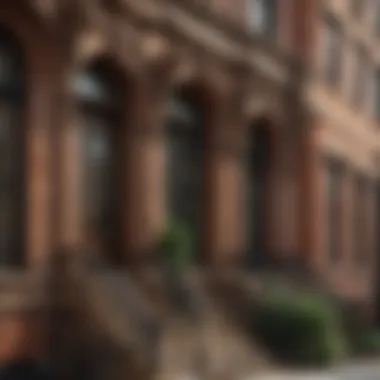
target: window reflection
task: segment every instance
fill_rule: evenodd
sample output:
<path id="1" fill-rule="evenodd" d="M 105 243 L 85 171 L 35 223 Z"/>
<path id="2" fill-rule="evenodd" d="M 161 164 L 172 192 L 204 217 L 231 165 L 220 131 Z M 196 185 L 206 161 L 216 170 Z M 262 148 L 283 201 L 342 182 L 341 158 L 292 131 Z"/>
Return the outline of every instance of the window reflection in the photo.
<path id="1" fill-rule="evenodd" d="M 248 26 L 255 32 L 264 34 L 271 37 L 275 36 L 277 28 L 277 0 L 247 0 L 248 2 L 247 12 L 248 22 Z"/>

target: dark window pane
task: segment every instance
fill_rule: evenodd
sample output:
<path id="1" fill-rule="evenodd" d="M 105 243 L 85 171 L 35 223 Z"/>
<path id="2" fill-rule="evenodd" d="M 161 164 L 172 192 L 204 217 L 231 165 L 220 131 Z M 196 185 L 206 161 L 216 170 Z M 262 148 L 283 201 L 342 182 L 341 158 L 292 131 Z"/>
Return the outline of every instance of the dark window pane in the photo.
<path id="1" fill-rule="evenodd" d="M 329 17 L 326 17 L 324 25 L 323 34 L 323 44 L 324 74 L 327 81 L 331 84 L 335 86 L 339 84 L 341 80 L 342 68 L 342 44 L 340 32 L 339 28 L 335 20 Z"/>
<path id="2" fill-rule="evenodd" d="M 380 119 L 380 69 L 377 69 L 375 72 L 374 84 L 375 86 L 374 108 L 374 112 L 375 116 L 376 119 Z"/>
<path id="3" fill-rule="evenodd" d="M 24 129 L 22 125 L 22 102 L 23 94 L 22 90 L 23 76 L 21 53 L 18 44 L 6 30 L 0 33 L 0 265 L 23 265 L 24 221 L 24 193 L 25 189 L 23 168 L 24 164 Z"/>
<path id="4" fill-rule="evenodd" d="M 95 65 L 87 70 L 81 71 L 74 79 L 72 84 L 73 90 L 76 95 L 78 100 L 82 102 L 105 107 L 123 107 L 122 103 L 125 99 L 123 86 L 115 82 L 114 78 L 109 78 L 103 69 L 101 65 Z"/>
<path id="5" fill-rule="evenodd" d="M 377 37 L 380 37 L 380 2 L 377 0 L 373 0 L 373 17 L 375 33 Z"/>
<path id="6" fill-rule="evenodd" d="M 369 61 L 365 50 L 360 48 L 356 50 L 355 65 L 355 69 L 353 78 L 354 84 L 353 99 L 353 103 L 357 106 L 364 106 L 366 99 L 366 90 L 368 89 L 370 68 Z"/>
<path id="7" fill-rule="evenodd" d="M 247 12 L 248 22 L 249 27 L 252 31 L 264 34 L 271 37 L 275 37 L 277 29 L 277 0 L 248 0 L 248 8 Z"/>
<path id="8" fill-rule="evenodd" d="M 78 81 L 75 86 L 79 102 L 80 118 L 80 129 L 82 160 L 82 188 L 84 233 L 88 248 L 93 249 L 101 253 L 107 253 L 108 258 L 120 260 L 122 246 L 121 237 L 122 200 L 121 195 L 123 184 L 120 156 L 122 152 L 123 140 L 121 133 L 121 125 L 123 109 L 120 89 L 112 83 L 102 71 L 91 69 L 87 72 L 82 73 L 77 77 Z"/>
<path id="9" fill-rule="evenodd" d="M 252 132 L 250 138 L 250 146 L 248 158 L 247 189 L 247 201 L 246 205 L 247 219 L 247 228 L 246 232 L 247 236 L 248 254 L 248 264 L 252 266 L 269 264 L 269 260 L 267 243 L 268 211 L 269 182 L 270 164 L 270 157 L 271 153 L 269 128 L 266 121 L 260 121 L 252 127 Z"/>
<path id="10" fill-rule="evenodd" d="M 194 239 L 194 250 L 200 249 L 201 241 L 202 199 L 202 195 L 204 144 L 204 118 L 200 109 L 184 96 L 181 94 L 173 99 L 169 113 L 167 144 L 167 165 L 168 203 L 170 216 L 175 221 L 185 224 L 189 229 Z"/>
<path id="11" fill-rule="evenodd" d="M 328 257 L 331 261 L 336 262 L 340 260 L 342 255 L 342 239 L 343 209 L 344 194 L 343 193 L 343 185 L 344 167 L 338 162 L 332 160 L 327 164 L 326 193 L 327 207 L 326 214 L 327 218 L 326 223 L 326 235 L 327 251 Z"/>
<path id="12" fill-rule="evenodd" d="M 362 264 L 365 263 L 368 254 L 367 249 L 368 249 L 367 242 L 367 234 L 369 226 L 368 210 L 367 203 L 367 199 L 368 181 L 362 175 L 358 175 L 355 181 L 354 194 L 353 202 L 354 202 L 353 234 L 353 239 L 354 255 L 358 264 Z"/>

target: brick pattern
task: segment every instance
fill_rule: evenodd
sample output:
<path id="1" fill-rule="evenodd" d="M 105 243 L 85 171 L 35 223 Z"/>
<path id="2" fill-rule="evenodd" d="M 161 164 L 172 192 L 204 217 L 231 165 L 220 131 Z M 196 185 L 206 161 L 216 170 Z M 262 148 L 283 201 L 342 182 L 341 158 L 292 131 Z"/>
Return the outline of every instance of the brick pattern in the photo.
<path id="1" fill-rule="evenodd" d="M 125 247 L 128 254 L 124 262 L 142 265 L 151 259 L 152 250 L 165 226 L 166 215 L 165 200 L 165 141 L 162 131 L 162 120 L 157 117 L 157 108 L 166 106 L 158 101 L 176 88 L 200 84 L 208 106 L 218 111 L 217 122 L 207 124 L 206 128 L 212 131 L 217 146 L 208 151 L 208 165 L 205 194 L 209 201 L 204 217 L 207 222 L 204 263 L 215 266 L 236 264 L 246 243 L 244 232 L 244 162 L 249 125 L 264 112 L 271 119 L 276 119 L 278 108 L 272 107 L 273 97 L 266 95 L 263 107 L 246 115 L 245 106 L 251 98 L 242 90 L 251 77 L 256 78 L 254 84 L 264 82 L 262 94 L 272 94 L 271 87 L 282 86 L 260 78 L 262 72 L 251 67 L 246 76 L 234 71 L 247 70 L 247 63 L 237 67 L 231 63 L 236 57 L 227 60 L 205 47 L 195 33 L 162 31 L 158 33 L 164 46 L 168 46 L 170 59 L 145 57 L 138 47 L 147 31 L 132 21 L 125 29 L 132 28 L 135 33 L 122 49 L 99 25 L 111 28 L 113 23 L 100 18 L 98 10 L 83 9 L 76 29 L 72 31 L 75 41 L 65 41 L 74 51 L 73 56 L 62 57 L 62 48 L 67 48 L 43 19 L 20 6 L 8 6 L 0 16 L 0 22 L 11 28 L 24 43 L 29 61 L 29 104 L 26 115 L 28 166 L 27 182 L 28 186 L 27 219 L 28 236 L 26 251 L 31 268 L 37 268 L 46 260 L 53 247 L 80 245 L 83 234 L 80 219 L 80 199 L 78 177 L 77 127 L 75 123 L 75 103 L 71 101 L 68 83 L 73 73 L 88 59 L 101 55 L 111 55 L 116 64 L 131 83 L 126 110 L 128 116 L 124 126 L 126 143 L 125 159 L 126 163 Z M 323 168 L 320 161 L 325 148 L 322 142 L 327 135 L 320 131 L 326 129 L 318 116 L 305 122 L 295 148 L 286 145 L 285 149 L 296 149 L 300 162 L 284 184 L 278 176 L 280 171 L 272 171 L 269 211 L 271 215 L 267 245 L 279 253 L 294 247 L 311 266 L 322 273 L 331 286 L 337 286 L 343 293 L 363 297 L 368 294 L 371 276 L 367 273 L 355 274 L 352 269 L 342 268 L 331 275 L 326 269 L 323 228 L 324 215 Z M 278 51 L 287 50 L 312 67 L 317 55 L 316 51 L 318 32 L 317 1 L 295 0 L 281 0 L 279 32 L 277 44 Z M 23 355 L 27 352 L 39 352 L 38 345 L 43 339 L 31 336 L 30 326 L 37 322 L 27 314 L 0 317 L 0 335 L 5 337 L 0 346 L 0 358 Z M 216 0 L 211 3 L 216 12 L 243 26 L 245 14 L 245 1 Z M 284 214 L 291 211 L 285 198 L 279 200 L 281 187 L 294 190 L 298 204 L 293 210 L 296 214 L 292 229 Z M 83 30 L 103 36 L 93 46 L 82 52 L 80 41 L 85 35 Z M 288 128 L 273 123 L 273 134 L 276 141 L 275 155 L 283 151 L 284 140 L 280 129 Z M 155 75 L 152 66 L 163 68 L 174 66 L 168 76 Z M 237 86 L 238 100 L 224 101 L 226 93 L 234 93 Z M 57 133 L 61 145 L 52 145 L 53 132 Z M 160 17 L 151 2 L 150 18 Z M 224 113 L 236 115 L 224 125 Z M 185 74 L 179 72 L 178 66 L 189 68 Z M 351 147 L 356 159 L 357 147 L 353 142 Z M 247 39 L 238 46 L 250 46 Z M 332 142 L 334 131 L 326 140 Z M 145 12 L 134 9 L 136 14 Z M 169 91 L 157 90 L 157 86 Z M 70 50 L 63 50 L 68 56 Z M 189 57 L 195 61 L 189 64 Z M 349 252 L 349 244 L 344 249 Z"/>
<path id="2" fill-rule="evenodd" d="M 0 332 L 1 336 L 0 349 L 0 363 L 3 364 L 15 358 L 31 357 L 39 360 L 45 353 L 45 347 L 43 321 L 41 316 L 31 313 L 8 312 L 0 316 Z"/>

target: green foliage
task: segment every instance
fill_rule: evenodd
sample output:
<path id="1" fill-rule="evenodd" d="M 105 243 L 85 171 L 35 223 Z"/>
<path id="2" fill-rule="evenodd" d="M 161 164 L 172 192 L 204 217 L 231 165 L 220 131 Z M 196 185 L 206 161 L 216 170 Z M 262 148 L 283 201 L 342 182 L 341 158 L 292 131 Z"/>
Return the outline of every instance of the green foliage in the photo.
<path id="1" fill-rule="evenodd" d="M 161 245 L 161 251 L 166 257 L 172 265 L 179 269 L 184 269 L 189 266 L 192 262 L 192 239 L 190 231 L 185 225 L 178 222 L 172 222 L 166 228 L 162 238 Z"/>
<path id="2" fill-rule="evenodd" d="M 364 333 L 360 336 L 356 343 L 354 348 L 356 353 L 358 354 L 365 355 L 376 355 L 380 354 L 380 330 L 372 330 Z"/>
<path id="3" fill-rule="evenodd" d="M 340 315 L 341 319 L 342 327 L 349 343 L 350 344 L 350 348 L 353 354 L 360 354 L 363 350 L 363 343 L 365 346 L 365 342 L 362 342 L 363 338 L 368 335 L 367 332 L 372 330 L 370 318 L 368 316 L 367 309 L 365 305 L 357 302 L 353 302 L 348 300 L 337 299 L 335 301 L 340 311 Z"/>
<path id="4" fill-rule="evenodd" d="M 327 301 L 315 295 L 287 290 L 273 290 L 266 293 L 254 321 L 254 332 L 271 353 L 279 359 L 290 364 L 311 365 L 326 365 L 331 364 L 343 358 L 346 353 L 346 343 L 340 327 L 338 313 Z"/>

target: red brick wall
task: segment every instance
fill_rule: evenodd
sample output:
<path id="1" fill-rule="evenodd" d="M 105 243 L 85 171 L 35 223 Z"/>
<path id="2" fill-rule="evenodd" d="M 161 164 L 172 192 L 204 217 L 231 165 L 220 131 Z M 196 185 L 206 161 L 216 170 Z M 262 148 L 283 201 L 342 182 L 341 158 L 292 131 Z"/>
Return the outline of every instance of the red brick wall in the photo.
<path id="1" fill-rule="evenodd" d="M 45 335 L 43 323 L 41 316 L 35 313 L 9 312 L 3 312 L 0 316 L 0 364 L 16 358 L 29 357 L 40 358 L 44 351 Z"/>

